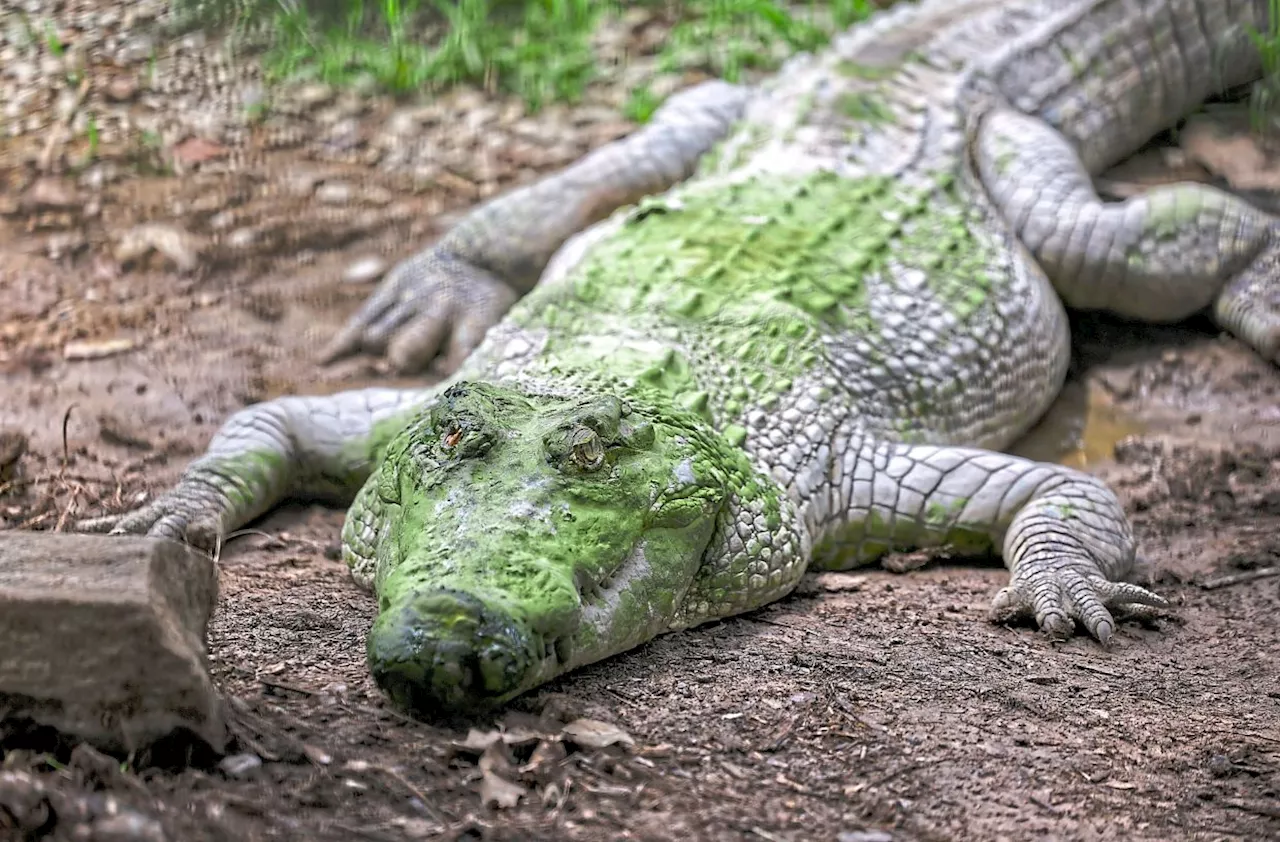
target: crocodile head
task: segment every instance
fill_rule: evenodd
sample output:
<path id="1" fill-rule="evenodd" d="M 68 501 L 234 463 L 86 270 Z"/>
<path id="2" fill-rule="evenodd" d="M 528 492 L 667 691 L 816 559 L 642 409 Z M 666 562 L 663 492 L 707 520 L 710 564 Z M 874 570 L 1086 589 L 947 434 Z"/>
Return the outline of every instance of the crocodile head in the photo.
<path id="1" fill-rule="evenodd" d="M 700 423 L 678 412 L 649 411 L 615 395 L 570 399 L 530 395 L 516 389 L 477 382 L 459 382 L 445 391 L 396 436 L 350 513 L 343 545 L 358 577 L 363 564 L 379 598 L 379 613 L 367 640 L 368 660 L 378 684 L 398 704 L 421 715 L 456 713 L 496 705 L 567 670 L 626 650 L 668 629 L 700 565 L 726 495 L 725 478 Z"/>

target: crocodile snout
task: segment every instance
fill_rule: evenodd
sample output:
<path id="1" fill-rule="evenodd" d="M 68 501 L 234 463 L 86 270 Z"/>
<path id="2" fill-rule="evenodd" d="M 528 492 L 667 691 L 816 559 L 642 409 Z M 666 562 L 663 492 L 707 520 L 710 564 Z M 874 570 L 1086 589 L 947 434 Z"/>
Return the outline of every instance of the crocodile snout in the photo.
<path id="1" fill-rule="evenodd" d="M 521 689 L 537 664 L 535 638 L 525 624 L 469 594 L 457 591 L 435 590 L 413 594 L 381 611 L 366 640 L 368 659 L 375 680 L 393 702 L 411 712 L 427 715 L 458 714 L 495 704 Z"/>

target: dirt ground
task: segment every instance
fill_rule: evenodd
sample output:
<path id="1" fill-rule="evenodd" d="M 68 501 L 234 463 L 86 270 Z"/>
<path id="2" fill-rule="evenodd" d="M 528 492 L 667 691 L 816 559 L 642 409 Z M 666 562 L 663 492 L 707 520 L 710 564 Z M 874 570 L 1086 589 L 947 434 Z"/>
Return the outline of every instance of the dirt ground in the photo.
<path id="1" fill-rule="evenodd" d="M 384 704 L 365 668 L 363 639 L 375 609 L 335 559 L 342 513 L 317 506 L 287 506 L 228 544 L 221 555 L 221 600 L 209 635 L 213 676 L 226 697 L 237 740 L 230 760 L 193 756 L 189 767 L 148 766 L 159 754 L 122 765 L 26 731 L 0 727 L 0 837 L 105 840 L 695 839 L 718 840 L 1259 840 L 1280 838 L 1280 577 L 1246 577 L 1280 564 L 1280 371 L 1204 323 L 1158 328 L 1093 317 L 1076 319 L 1074 372 L 1062 400 L 1022 450 L 1094 469 L 1113 483 L 1131 513 L 1155 588 L 1177 604 L 1175 617 L 1148 626 L 1123 623 L 1109 652 L 1084 638 L 1055 645 L 1031 629 L 990 625 L 985 607 L 1006 576 L 998 564 L 974 567 L 937 559 L 906 575 L 877 570 L 809 577 L 794 596 L 745 616 L 662 638 L 520 699 L 500 718 L 435 726 L 409 721 Z M 270 152 L 244 173 L 127 174 L 95 190 L 65 172 L 44 173 L 29 153 L 48 142 L 23 136 L 0 147 L 0 178 L 21 200 L 0 215 L 0 378 L 0 528 L 63 529 L 75 518 L 129 507 L 170 483 L 231 410 L 275 395 L 395 382 L 367 359 L 320 370 L 313 355 L 371 288 L 342 277 L 367 257 L 400 258 L 428 243 L 445 213 L 475 199 L 445 177 L 409 189 L 402 174 L 326 158 L 307 145 Z M 232 195 L 241 214 L 297 234 L 313 211 L 277 187 L 303 168 L 316 183 L 350 183 L 387 192 L 333 238 L 283 235 L 243 257 L 206 249 L 186 270 L 157 254 L 136 261 L 118 243 L 140 223 L 166 224 L 169 238 L 215 229 L 200 201 Z M 1174 175 L 1212 180 L 1206 164 L 1164 147 L 1107 181 L 1112 194 Z M 493 185 L 529 178 L 569 152 L 526 166 L 505 165 Z M 621 730 L 603 738 L 564 733 L 564 724 L 585 717 Z M 591 146 L 619 130 L 606 127 L 582 144 Z M 375 106 L 357 125 L 386 118 Z"/>

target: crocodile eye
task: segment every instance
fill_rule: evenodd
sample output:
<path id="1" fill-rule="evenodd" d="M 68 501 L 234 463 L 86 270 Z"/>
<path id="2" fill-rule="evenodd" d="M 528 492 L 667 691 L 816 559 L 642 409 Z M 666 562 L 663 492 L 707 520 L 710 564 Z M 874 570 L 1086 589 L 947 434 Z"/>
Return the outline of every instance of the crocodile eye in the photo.
<path id="1" fill-rule="evenodd" d="M 605 451 L 601 438 L 591 429 L 584 427 L 577 427 L 571 435 L 571 459 L 581 469 L 591 471 L 598 469 L 604 463 Z"/>

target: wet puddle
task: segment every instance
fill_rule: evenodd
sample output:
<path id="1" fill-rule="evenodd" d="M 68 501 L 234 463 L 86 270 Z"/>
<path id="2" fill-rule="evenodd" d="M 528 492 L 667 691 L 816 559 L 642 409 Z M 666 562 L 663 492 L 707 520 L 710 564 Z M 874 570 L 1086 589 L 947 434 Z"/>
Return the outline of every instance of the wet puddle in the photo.
<path id="1" fill-rule="evenodd" d="M 1072 381 L 1065 386 L 1058 398 L 1038 424 L 1010 448 L 1011 453 L 1039 461 L 1054 462 L 1083 470 L 1111 460 L 1116 445 L 1129 436 L 1151 432 L 1151 425 L 1119 409 L 1098 383 Z"/>

